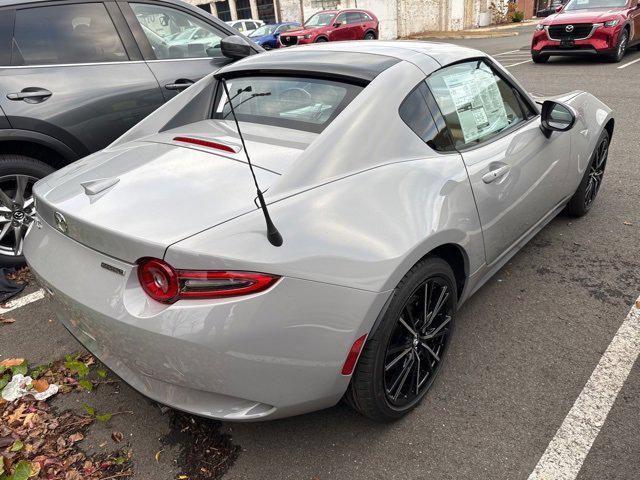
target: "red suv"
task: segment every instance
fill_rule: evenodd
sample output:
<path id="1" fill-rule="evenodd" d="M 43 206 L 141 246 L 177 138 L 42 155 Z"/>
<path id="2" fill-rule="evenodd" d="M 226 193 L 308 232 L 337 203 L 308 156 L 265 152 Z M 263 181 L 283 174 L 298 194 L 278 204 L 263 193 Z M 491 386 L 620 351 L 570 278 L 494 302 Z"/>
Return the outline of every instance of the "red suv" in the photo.
<path id="1" fill-rule="evenodd" d="M 373 13 L 363 10 L 350 9 L 337 11 L 322 11 L 315 14 L 304 23 L 302 28 L 288 31 L 280 36 L 280 44 L 285 47 L 294 45 L 321 42 L 349 40 L 374 40 L 378 38 L 379 30 L 379 21 Z"/>
<path id="2" fill-rule="evenodd" d="M 537 26 L 533 37 L 531 51 L 533 62 L 545 63 L 551 55 L 601 55 L 614 62 L 621 61 L 628 46 L 640 44 L 640 10 L 637 0 L 570 0 L 564 7 L 558 7 L 557 13 L 546 18 Z"/>

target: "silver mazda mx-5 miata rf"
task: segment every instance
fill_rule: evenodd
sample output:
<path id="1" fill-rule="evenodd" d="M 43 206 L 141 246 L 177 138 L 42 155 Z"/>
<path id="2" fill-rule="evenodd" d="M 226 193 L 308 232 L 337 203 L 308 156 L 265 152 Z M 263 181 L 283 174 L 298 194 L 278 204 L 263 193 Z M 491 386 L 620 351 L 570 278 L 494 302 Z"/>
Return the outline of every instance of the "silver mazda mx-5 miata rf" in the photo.
<path id="1" fill-rule="evenodd" d="M 109 368 L 146 396 L 190 413 L 229 420 L 255 420 L 288 416 L 332 406 L 344 397 L 355 409 L 377 420 L 393 420 L 415 407 L 430 388 L 442 364 L 453 330 L 456 309 L 561 210 L 580 216 L 589 210 L 601 185 L 614 124 L 610 109 L 590 94 L 578 91 L 544 100 L 531 97 L 505 69 L 483 52 L 451 45 L 415 42 L 347 42 L 308 46 L 252 56 L 228 66 L 198 82 L 105 149 L 52 174 L 35 185 L 36 212 L 23 252 L 65 326 Z"/>

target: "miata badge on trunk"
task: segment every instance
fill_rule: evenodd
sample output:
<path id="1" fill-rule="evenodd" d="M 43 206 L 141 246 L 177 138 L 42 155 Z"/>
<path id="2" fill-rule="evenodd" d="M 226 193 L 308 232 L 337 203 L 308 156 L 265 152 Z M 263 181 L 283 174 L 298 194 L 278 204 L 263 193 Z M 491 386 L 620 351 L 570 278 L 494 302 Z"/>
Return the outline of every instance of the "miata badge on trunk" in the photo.
<path id="1" fill-rule="evenodd" d="M 55 211 L 57 212 L 54 212 L 54 219 L 56 226 L 57 229 L 63 233 L 67 234 L 68 230 L 68 225 L 64 215 L 59 212 Z"/>

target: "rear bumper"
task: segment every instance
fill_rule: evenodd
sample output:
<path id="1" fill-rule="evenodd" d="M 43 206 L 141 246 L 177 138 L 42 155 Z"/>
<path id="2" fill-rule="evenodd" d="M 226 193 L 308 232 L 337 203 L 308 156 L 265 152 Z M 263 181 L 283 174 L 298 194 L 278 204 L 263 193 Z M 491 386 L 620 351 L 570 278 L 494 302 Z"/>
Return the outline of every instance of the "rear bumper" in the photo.
<path id="1" fill-rule="evenodd" d="M 388 297 L 388 293 L 376 293 L 291 278 L 283 278 L 269 290 L 258 294 L 234 299 L 183 301 L 167 306 L 153 301 L 144 294 L 137 281 L 136 266 L 112 258 L 85 247 L 57 231 L 43 221 L 39 227 L 32 228 L 25 241 L 25 255 L 32 270 L 52 301 L 53 308 L 60 321 L 82 344 L 126 382 L 146 396 L 163 404 L 198 415 L 227 420 L 246 421 L 289 416 L 329 407 L 338 402 L 348 385 L 350 378 L 341 375 L 340 370 L 353 341 L 368 330 Z M 102 261 L 121 270 L 122 274 L 101 267 Z"/>

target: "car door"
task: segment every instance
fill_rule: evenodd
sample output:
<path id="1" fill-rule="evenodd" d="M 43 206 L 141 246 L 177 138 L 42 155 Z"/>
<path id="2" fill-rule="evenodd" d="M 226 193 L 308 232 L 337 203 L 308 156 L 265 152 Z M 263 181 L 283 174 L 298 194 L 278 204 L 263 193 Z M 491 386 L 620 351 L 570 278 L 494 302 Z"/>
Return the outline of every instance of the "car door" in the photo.
<path id="1" fill-rule="evenodd" d="M 346 12 L 347 25 L 349 30 L 348 40 L 362 40 L 364 37 L 363 20 L 361 14 L 358 12 Z"/>
<path id="2" fill-rule="evenodd" d="M 511 83 L 507 77 L 484 60 L 474 60 L 446 67 L 429 76 L 427 82 L 457 148 L 461 153 L 468 172 L 482 226 L 487 264 L 495 263 L 544 218 L 560 205 L 564 199 L 569 171 L 570 134 L 554 132 L 548 139 L 542 132 L 538 112 L 527 96 Z"/>
<path id="3" fill-rule="evenodd" d="M 337 16 L 334 20 L 333 26 L 329 34 L 329 41 L 341 41 L 349 39 L 349 27 L 346 21 L 346 13 L 342 13 Z M 338 25 L 337 27 L 334 25 Z"/>
<path id="4" fill-rule="evenodd" d="M 632 32 L 632 38 L 630 39 L 630 43 L 633 44 L 640 42 L 640 5 L 638 4 L 638 0 L 631 0 L 630 6 L 631 10 L 629 14 L 632 20 L 633 27 Z"/>
<path id="5" fill-rule="evenodd" d="M 173 4 L 140 1 L 136 2 L 120 3 L 120 7 L 139 45 L 147 64 L 155 76 L 164 96 L 168 100 L 208 74 L 233 61 L 221 54 L 220 41 L 230 34 L 222 28 L 210 23 L 187 9 Z"/>
<path id="6" fill-rule="evenodd" d="M 10 13 L 14 16 L 11 46 L 9 65 L 0 66 L 0 104 L 13 128 L 40 132 L 60 140 L 81 156 L 103 148 L 162 104 L 163 98 L 153 75 L 144 62 L 115 2 L 92 2 L 62 1 L 43 5 L 21 4 Z M 0 17 L 6 18 L 10 11 L 0 9 Z"/>

